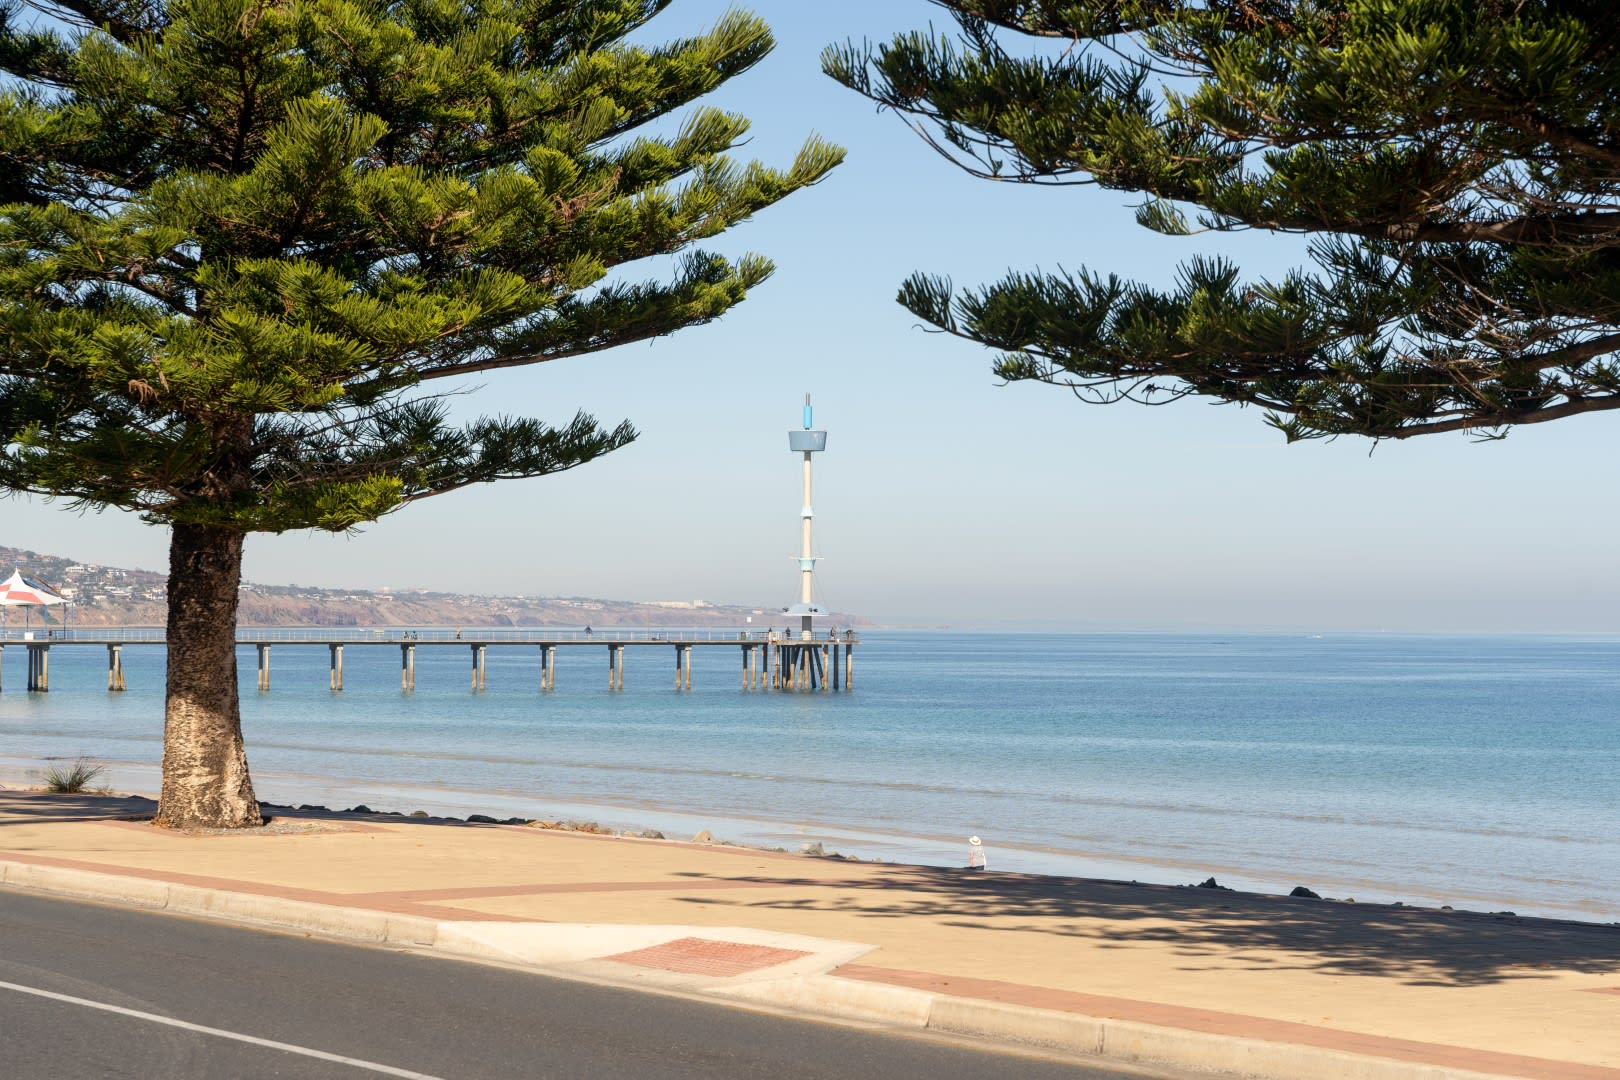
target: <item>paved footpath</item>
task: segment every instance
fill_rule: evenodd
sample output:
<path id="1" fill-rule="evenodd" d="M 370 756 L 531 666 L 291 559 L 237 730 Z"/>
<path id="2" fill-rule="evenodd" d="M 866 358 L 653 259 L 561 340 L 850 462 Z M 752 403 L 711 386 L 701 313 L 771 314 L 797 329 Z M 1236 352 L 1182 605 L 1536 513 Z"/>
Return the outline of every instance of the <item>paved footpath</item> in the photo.
<path id="1" fill-rule="evenodd" d="M 151 828 L 149 800 L 49 795 L 0 790 L 0 884 L 493 961 L 561 975 L 791 1012 L 965 1034 L 1162 1067 L 1280 1078 L 1404 1080 L 1509 1076 L 1567 1080 L 1620 1080 L 1620 926 L 1288 898 L 1212 890 L 865 863 L 710 845 L 610 837 L 516 826 L 274 809 L 274 827 L 253 834 L 192 835 Z"/>

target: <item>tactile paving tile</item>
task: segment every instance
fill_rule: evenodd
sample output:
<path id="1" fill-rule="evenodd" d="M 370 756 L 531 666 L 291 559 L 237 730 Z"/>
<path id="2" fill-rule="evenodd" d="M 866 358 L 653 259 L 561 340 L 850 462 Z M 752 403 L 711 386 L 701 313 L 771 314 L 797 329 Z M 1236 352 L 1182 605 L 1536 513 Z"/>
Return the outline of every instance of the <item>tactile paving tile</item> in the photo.
<path id="1" fill-rule="evenodd" d="M 732 976 L 782 964 L 811 954 L 802 951 L 733 942 L 687 937 L 658 945 L 609 956 L 604 959 L 626 964 L 675 972 L 721 977 Z"/>

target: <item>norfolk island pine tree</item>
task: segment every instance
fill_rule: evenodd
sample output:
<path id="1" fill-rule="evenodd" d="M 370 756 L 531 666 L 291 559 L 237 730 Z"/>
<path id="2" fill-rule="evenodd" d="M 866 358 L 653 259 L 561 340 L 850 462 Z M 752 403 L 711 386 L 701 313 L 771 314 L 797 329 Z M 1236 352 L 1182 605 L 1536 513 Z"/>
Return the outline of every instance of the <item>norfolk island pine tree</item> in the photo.
<path id="1" fill-rule="evenodd" d="M 640 130 L 753 66 L 773 45 L 765 24 L 733 11 L 703 34 L 651 48 L 622 41 L 671 0 L 49 0 L 9 0 L 0 21 L 0 283 L 0 488 L 66 500 L 72 508 L 124 508 L 171 529 L 165 729 L 158 825 L 246 828 L 262 823 L 241 737 L 234 640 L 243 540 L 249 532 L 350 529 L 418 500 L 477 483 L 545 475 L 585 463 L 634 439 L 628 422 L 608 430 L 582 412 L 560 427 L 521 417 L 451 423 L 442 380 L 605 350 L 714 320 L 772 271 L 762 256 L 728 260 L 692 247 L 829 173 L 843 151 L 812 136 L 786 171 L 726 158 L 748 127 L 744 117 L 697 106 L 661 135 Z M 680 253 L 673 280 L 625 282 L 608 274 L 623 263 Z"/>
<path id="2" fill-rule="evenodd" d="M 1161 403 L 1194 394 L 1261 408 L 1289 440 L 1353 434 L 1388 440 L 1457 430 L 1497 438 L 1516 426 L 1620 407 L 1620 20 L 1604 0 L 936 0 L 955 17 L 958 34 L 907 33 L 880 47 L 847 43 L 824 52 L 823 69 L 836 80 L 904 116 L 947 158 L 983 178 L 1042 184 L 1090 183 L 1145 195 L 1136 220 L 1162 233 L 1255 229 L 1310 235 L 1314 270 L 1245 283 L 1225 258 L 1188 260 L 1173 288 L 1161 290 L 1096 271 L 1014 273 L 986 287 L 958 291 L 946 279 L 919 272 L 901 286 L 899 302 L 934 328 L 996 349 L 998 376 L 1065 386 L 1084 401 Z"/>

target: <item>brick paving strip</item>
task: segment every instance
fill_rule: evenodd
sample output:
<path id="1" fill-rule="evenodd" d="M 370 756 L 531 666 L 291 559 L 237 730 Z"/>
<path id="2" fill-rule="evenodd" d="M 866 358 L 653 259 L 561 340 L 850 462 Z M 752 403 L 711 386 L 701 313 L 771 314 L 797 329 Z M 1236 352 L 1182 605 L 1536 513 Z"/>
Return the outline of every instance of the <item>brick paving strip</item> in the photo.
<path id="1" fill-rule="evenodd" d="M 399 901 L 464 900 L 537 895 L 606 892 L 703 892 L 740 889 L 777 889 L 829 885 L 834 886 L 864 879 L 808 879 L 750 877 L 746 879 L 714 878 L 686 878 L 675 880 L 576 882 L 558 883 L 518 883 L 507 885 L 347 894 L 353 902 L 361 903 Z"/>
<path id="2" fill-rule="evenodd" d="M 839 977 L 1101 1018 L 1116 1019 L 1233 1037 L 1305 1045 L 1383 1058 L 1509 1076 L 1535 1077 L 1539 1080 L 1620 1080 L 1619 1069 L 1381 1036 L 1258 1017 L 982 979 L 947 976 L 850 963 L 830 973 Z"/>
<path id="3" fill-rule="evenodd" d="M 693 937 L 686 937 L 658 945 L 603 957 L 603 960 L 668 971 L 717 977 L 729 977 L 776 966 L 811 955 L 805 951 Z"/>
<path id="4" fill-rule="evenodd" d="M 444 920 L 518 922 L 546 921 L 527 916 L 484 912 L 480 910 L 439 906 L 425 901 L 606 892 L 697 892 L 772 889 L 843 883 L 843 879 L 808 880 L 795 878 L 701 879 L 551 883 L 517 883 L 506 885 L 437 889 L 415 889 L 354 893 L 309 889 L 224 878 L 44 856 L 24 852 L 0 851 L 10 861 L 103 873 L 185 885 L 347 907 L 359 907 L 396 914 L 408 914 Z"/>
<path id="5" fill-rule="evenodd" d="M 146 869 L 125 864 L 108 864 L 43 856 L 14 851 L 0 851 L 0 856 L 10 861 L 35 865 L 79 870 L 236 893 L 242 893 L 342 907 L 358 907 L 351 894 L 330 891 L 271 885 L 243 880 Z M 496 914 L 396 900 L 383 900 L 366 906 L 381 912 L 455 921 L 523 922 L 539 921 L 526 916 Z"/>

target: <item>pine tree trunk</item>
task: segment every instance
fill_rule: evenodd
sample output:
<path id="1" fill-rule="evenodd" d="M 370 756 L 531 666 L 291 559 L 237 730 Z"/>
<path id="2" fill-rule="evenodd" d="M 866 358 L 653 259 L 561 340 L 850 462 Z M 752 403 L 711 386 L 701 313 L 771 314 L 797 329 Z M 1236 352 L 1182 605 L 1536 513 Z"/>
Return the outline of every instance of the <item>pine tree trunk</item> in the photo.
<path id="1" fill-rule="evenodd" d="M 263 819 L 252 788 L 241 731 L 235 641 L 244 534 L 237 531 L 209 526 L 173 525 L 168 594 L 166 710 L 161 790 L 155 825 L 176 828 L 248 828 L 261 826 Z"/>

